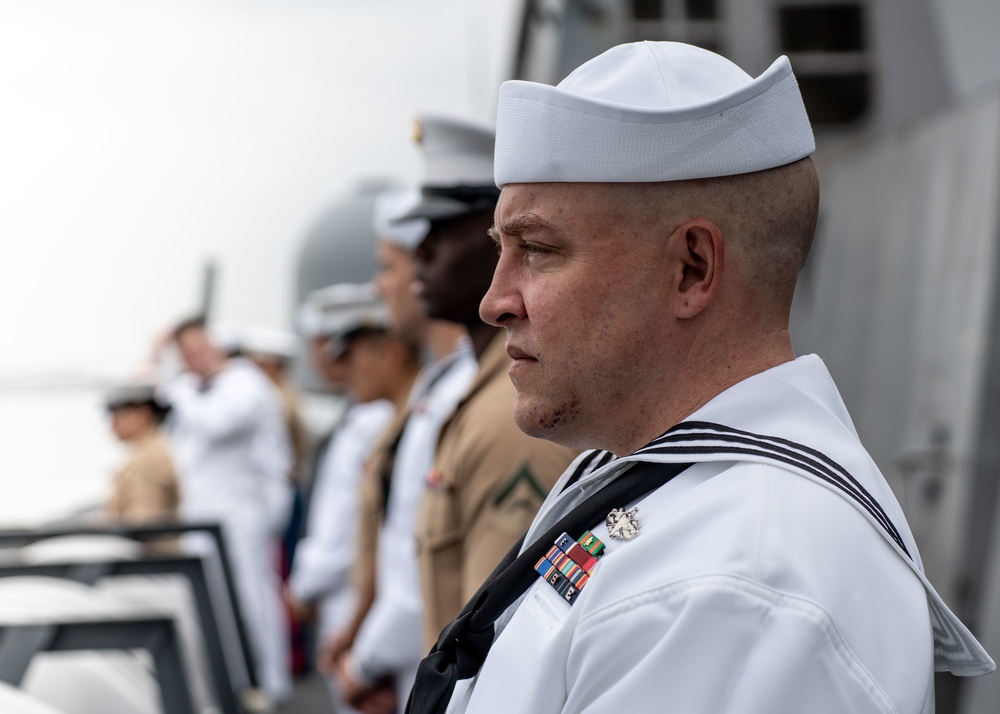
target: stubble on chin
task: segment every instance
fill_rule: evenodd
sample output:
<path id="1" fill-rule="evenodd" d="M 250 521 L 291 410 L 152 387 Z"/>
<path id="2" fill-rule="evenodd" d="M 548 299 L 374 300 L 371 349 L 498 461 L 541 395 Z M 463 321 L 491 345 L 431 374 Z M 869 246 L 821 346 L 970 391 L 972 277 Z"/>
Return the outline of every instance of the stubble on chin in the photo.
<path id="1" fill-rule="evenodd" d="M 530 399 L 519 393 L 514 404 L 514 420 L 520 430 L 530 436 L 560 443 L 574 435 L 567 433 L 580 415 L 579 399 L 573 397 L 557 405 L 551 405 L 537 399 Z"/>

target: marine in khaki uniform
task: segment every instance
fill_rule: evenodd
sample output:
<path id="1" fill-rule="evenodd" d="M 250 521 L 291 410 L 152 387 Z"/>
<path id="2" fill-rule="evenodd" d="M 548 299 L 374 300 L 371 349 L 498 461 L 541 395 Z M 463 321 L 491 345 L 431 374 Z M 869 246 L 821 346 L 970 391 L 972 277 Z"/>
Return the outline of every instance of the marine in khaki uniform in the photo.
<path id="1" fill-rule="evenodd" d="M 133 524 L 175 519 L 179 502 L 178 478 L 168 445 L 159 432 L 159 426 L 169 409 L 156 398 L 152 385 L 127 385 L 116 389 L 108 396 L 107 407 L 112 419 L 112 428 L 118 439 L 130 445 L 132 450 L 129 460 L 115 475 L 112 492 L 106 506 L 107 515 L 111 520 Z"/>
<path id="2" fill-rule="evenodd" d="M 435 469 L 429 475 L 418 525 L 418 538 L 423 591 L 425 596 L 425 640 L 429 647 L 436 641 L 442 628 L 453 619 L 511 547 L 527 531 L 544 498 L 576 453 L 545 441 L 526 436 L 513 422 L 512 409 L 515 391 L 506 371 L 510 363 L 502 334 L 495 336 L 479 359 L 481 365 L 471 389 L 444 428 L 439 444 Z"/>
<path id="3" fill-rule="evenodd" d="M 488 233 L 499 191 L 493 184 L 493 130 L 443 117 L 424 117 L 419 121 L 416 135 L 425 156 L 421 203 L 406 216 L 430 219 L 430 231 L 417 248 L 417 290 L 430 317 L 462 324 L 468 332 L 479 368 L 471 387 L 441 431 L 434 468 L 429 472 L 416 527 L 424 611 L 424 639 L 428 648 L 512 546 L 524 534 L 547 493 L 575 455 L 570 449 L 524 435 L 513 420 L 514 390 L 507 373 L 511 361 L 506 352 L 503 331 L 481 321 L 478 306 L 489 287 L 498 257 Z"/>

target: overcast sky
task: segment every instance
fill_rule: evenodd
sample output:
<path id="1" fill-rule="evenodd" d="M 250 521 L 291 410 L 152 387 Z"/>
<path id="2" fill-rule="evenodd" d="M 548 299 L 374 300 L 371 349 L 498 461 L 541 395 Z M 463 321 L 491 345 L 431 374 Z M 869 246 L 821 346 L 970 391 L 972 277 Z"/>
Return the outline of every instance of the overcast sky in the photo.
<path id="1" fill-rule="evenodd" d="M 492 122 L 497 86 L 509 73 L 520 0 L 143 0 L 0 0 L 0 299 L 4 349 L 0 350 L 0 380 L 72 372 L 89 374 L 142 359 L 155 332 L 197 306 L 202 264 L 211 257 L 220 264 L 217 304 L 220 321 L 288 326 L 296 251 L 317 214 L 368 175 L 418 181 L 418 160 L 409 138 L 414 112 L 431 109 Z"/>

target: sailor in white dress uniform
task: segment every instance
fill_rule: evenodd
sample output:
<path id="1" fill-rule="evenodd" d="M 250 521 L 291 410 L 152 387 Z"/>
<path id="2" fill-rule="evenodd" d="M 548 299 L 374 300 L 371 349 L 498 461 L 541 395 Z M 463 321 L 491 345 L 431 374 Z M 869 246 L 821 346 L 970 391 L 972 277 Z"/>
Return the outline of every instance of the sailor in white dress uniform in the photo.
<path id="1" fill-rule="evenodd" d="M 357 541 L 360 492 L 367 461 L 394 417 L 395 407 L 389 400 L 379 399 L 363 403 L 350 402 L 318 460 L 306 522 L 306 534 L 298 544 L 287 584 L 288 597 L 299 608 L 315 605 L 318 641 L 344 628 L 356 606 L 358 598 L 352 575 L 358 555 Z M 314 365 L 330 380 L 340 373 L 339 366 L 351 335 L 367 329 L 385 329 L 388 316 L 371 285 L 339 284 L 311 293 L 304 306 L 302 330 L 318 347 L 314 359 L 334 363 Z M 331 693 L 339 711 L 350 711 L 331 677 Z M 331 385 L 340 390 L 351 390 L 344 371 L 344 382 Z"/>
<path id="2" fill-rule="evenodd" d="M 298 544 L 287 586 L 297 601 L 304 603 L 316 602 L 317 632 L 321 637 L 342 627 L 356 604 L 356 594 L 350 577 L 357 553 L 354 546 L 358 524 L 358 494 L 365 464 L 382 434 L 391 421 L 394 411 L 393 405 L 384 399 L 368 403 L 351 405 L 343 416 L 319 461 L 309 511 L 307 534 Z"/>
<path id="3" fill-rule="evenodd" d="M 277 533 L 290 505 L 289 479 L 292 455 L 279 395 L 264 373 L 245 358 L 226 359 L 210 341 L 203 324 L 192 324 L 178 331 L 175 337 L 190 371 L 165 384 L 163 388 L 174 408 L 169 421 L 169 436 L 181 480 L 181 516 L 189 521 L 218 521 L 222 523 L 246 625 L 255 652 L 260 684 L 271 698 L 279 701 L 291 695 L 287 627 L 281 600 L 281 585 L 277 567 Z"/>
<path id="4" fill-rule="evenodd" d="M 506 327 L 518 427 L 567 446 L 604 448 L 583 454 L 556 485 L 528 532 L 520 556 L 487 582 L 422 663 L 408 708 L 409 713 L 676 711 L 691 714 L 798 712 L 933 712 L 935 669 L 971 676 L 994 671 L 993 661 L 927 582 L 902 511 L 859 439 L 833 381 L 818 357 L 795 358 L 787 328 L 792 295 L 815 231 L 819 193 L 812 132 L 789 62 L 781 57 L 756 80 L 714 52 L 678 43 L 641 42 L 613 48 L 574 71 L 557 88 L 515 80 L 500 87 L 495 173 L 502 192 L 491 232 L 502 250 L 492 287 L 480 307 L 485 321 Z"/>
<path id="5" fill-rule="evenodd" d="M 611 538 L 605 523 L 595 523 L 590 531 L 608 546 L 572 605 L 540 578 L 510 615 L 477 679 L 460 681 L 448 712 L 496 711 L 498 701 L 509 711 L 556 712 L 601 712 L 627 701 L 631 711 L 739 712 L 934 712 L 935 652 L 928 599 L 937 597 L 922 576 L 915 545 L 891 491 L 858 441 L 851 420 L 821 359 L 809 355 L 752 377 L 726 391 L 685 421 L 727 425 L 741 441 L 726 442 L 727 432 L 704 428 L 681 429 L 658 453 L 656 444 L 598 468 L 544 505 L 529 539 L 576 500 L 634 460 L 696 464 L 628 509 L 638 507 L 639 532 L 630 542 Z M 912 561 L 847 489 L 780 460 L 787 446 L 777 439 L 815 446 L 854 477 L 884 510 Z M 805 466 L 824 459 L 796 450 Z M 967 673 L 988 672 L 985 662 Z M 590 452 L 581 461 L 601 456 Z"/>

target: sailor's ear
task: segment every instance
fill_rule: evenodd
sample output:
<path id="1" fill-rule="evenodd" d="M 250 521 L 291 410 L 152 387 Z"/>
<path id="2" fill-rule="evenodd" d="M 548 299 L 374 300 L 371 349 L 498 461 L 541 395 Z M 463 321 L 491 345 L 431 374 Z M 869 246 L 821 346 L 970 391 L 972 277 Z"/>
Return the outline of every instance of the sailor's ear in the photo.
<path id="1" fill-rule="evenodd" d="M 675 228 L 668 239 L 669 275 L 671 283 L 670 303 L 673 314 L 677 319 L 689 319 L 696 316 L 709 306 L 719 291 L 724 265 L 724 242 L 721 229 L 712 221 L 702 218 L 693 218 Z"/>

